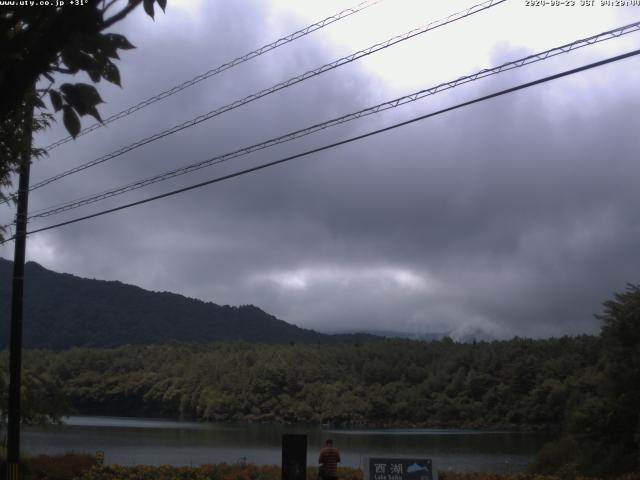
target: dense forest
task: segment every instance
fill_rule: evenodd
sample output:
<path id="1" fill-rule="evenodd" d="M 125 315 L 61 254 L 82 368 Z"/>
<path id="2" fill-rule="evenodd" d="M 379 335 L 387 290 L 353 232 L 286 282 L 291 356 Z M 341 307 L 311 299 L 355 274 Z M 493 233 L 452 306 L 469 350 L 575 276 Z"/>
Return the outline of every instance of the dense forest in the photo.
<path id="1" fill-rule="evenodd" d="M 231 342 L 203 345 L 178 343 L 149 346 L 125 346 L 112 349 L 75 348 L 64 352 L 29 351 L 25 359 L 25 368 L 36 377 L 58 386 L 72 409 L 80 413 L 171 417 L 223 421 L 265 421 L 351 424 L 495 427 L 513 426 L 559 428 L 567 405 L 581 383 L 587 382 L 600 355 L 599 338 L 584 336 L 546 340 L 515 340 L 489 343 L 461 344 L 448 340 L 427 343 L 405 340 L 391 340 L 339 345 L 272 345 Z"/>

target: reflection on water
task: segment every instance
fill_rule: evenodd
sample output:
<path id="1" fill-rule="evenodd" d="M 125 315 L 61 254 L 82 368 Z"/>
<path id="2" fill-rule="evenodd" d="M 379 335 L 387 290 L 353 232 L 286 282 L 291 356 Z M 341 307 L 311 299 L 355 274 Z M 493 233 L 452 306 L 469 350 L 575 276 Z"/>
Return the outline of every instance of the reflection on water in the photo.
<path id="1" fill-rule="evenodd" d="M 146 419 L 103 417 L 67 417 L 63 426 L 45 429 L 26 429 L 21 436 L 24 449 L 32 454 L 44 453 L 53 454 L 74 451 L 94 454 L 97 450 L 105 451 L 105 462 L 113 464 L 188 465 L 223 462 L 232 463 L 245 458 L 247 462 L 262 464 L 281 464 L 281 436 L 285 433 L 307 434 L 309 448 L 308 465 L 316 465 L 318 451 L 326 438 L 331 437 L 341 451 L 342 466 L 363 467 L 365 456 L 407 456 L 433 459 L 434 470 L 489 471 L 498 473 L 521 472 L 530 463 L 535 453 L 547 439 L 544 435 L 528 433 L 492 432 L 432 429 L 350 430 L 324 429 L 317 427 L 253 424 L 215 424 Z"/>
<path id="2" fill-rule="evenodd" d="M 203 429 L 208 427 L 207 423 L 185 422 L 169 420 L 137 418 L 119 417 L 97 417 L 75 416 L 63 417 L 64 424 L 68 426 L 91 427 L 89 428 L 101 427 L 147 428 L 170 429 Z"/>
<path id="3" fill-rule="evenodd" d="M 502 431 L 490 431 L 463 429 L 424 429 L 416 428 L 414 429 L 378 429 L 358 430 L 354 429 L 346 430 L 331 429 L 323 430 L 327 433 L 337 433 L 347 435 L 423 435 L 479 435 L 500 434 L 507 434 L 510 432 Z"/>

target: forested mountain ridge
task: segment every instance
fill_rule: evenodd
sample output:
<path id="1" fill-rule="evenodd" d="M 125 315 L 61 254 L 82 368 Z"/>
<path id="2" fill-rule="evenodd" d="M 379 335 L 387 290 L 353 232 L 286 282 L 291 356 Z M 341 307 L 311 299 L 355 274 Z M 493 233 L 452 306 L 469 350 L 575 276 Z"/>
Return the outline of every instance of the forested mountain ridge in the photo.
<path id="1" fill-rule="evenodd" d="M 306 343 L 323 343 L 364 339 L 367 335 L 327 335 L 292 325 L 269 314 L 254 306 L 222 306 L 167 292 L 153 292 L 119 282 L 87 279 L 68 274 L 53 272 L 34 262 L 27 262 L 25 267 L 24 344 L 26 348 L 45 348 L 59 350 L 76 346 L 107 347 L 130 344 L 151 344 L 169 341 L 206 342 L 230 340 L 259 341 L 269 343 L 301 342 Z M 8 341 L 11 283 L 13 263 L 0 258 L 0 311 L 5 320 L 0 322 L 0 348 L 7 348 Z"/>

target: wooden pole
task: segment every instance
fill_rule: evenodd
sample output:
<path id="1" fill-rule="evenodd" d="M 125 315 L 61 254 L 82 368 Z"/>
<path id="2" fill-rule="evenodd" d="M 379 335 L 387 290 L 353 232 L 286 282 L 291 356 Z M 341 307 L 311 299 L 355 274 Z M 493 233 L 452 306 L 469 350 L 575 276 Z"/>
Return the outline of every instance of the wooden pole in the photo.
<path id="1" fill-rule="evenodd" d="M 15 242 L 11 308 L 9 384 L 7 443 L 7 480 L 20 480 L 20 433 L 21 403 L 21 385 L 23 309 L 24 272 L 26 245 L 26 234 L 32 139 L 33 107 L 30 107 L 25 121 L 23 129 L 25 141 L 19 172 L 19 184 L 17 205 Z"/>

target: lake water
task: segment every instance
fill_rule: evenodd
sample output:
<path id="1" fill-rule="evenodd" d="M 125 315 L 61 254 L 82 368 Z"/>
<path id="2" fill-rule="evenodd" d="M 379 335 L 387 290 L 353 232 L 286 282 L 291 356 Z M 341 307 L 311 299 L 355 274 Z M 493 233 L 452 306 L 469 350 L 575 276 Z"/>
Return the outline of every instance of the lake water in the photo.
<path id="1" fill-rule="evenodd" d="M 365 456 L 406 456 L 433 459 L 434 470 L 478 471 L 501 473 L 521 473 L 532 460 L 535 454 L 548 438 L 544 435 L 532 433 L 488 432 L 469 430 L 409 429 L 375 430 L 344 430 L 282 425 L 219 424 L 111 417 L 66 417 L 64 425 L 43 430 L 31 428 L 25 429 L 22 434 L 22 449 L 31 454 L 55 454 L 73 451 L 93 454 L 103 450 L 106 464 L 189 465 L 223 462 L 232 463 L 242 461 L 259 464 L 281 464 L 281 435 L 288 433 L 308 435 L 308 465 L 316 465 L 318 451 L 326 438 L 332 438 L 341 453 L 343 466 L 362 467 Z"/>

